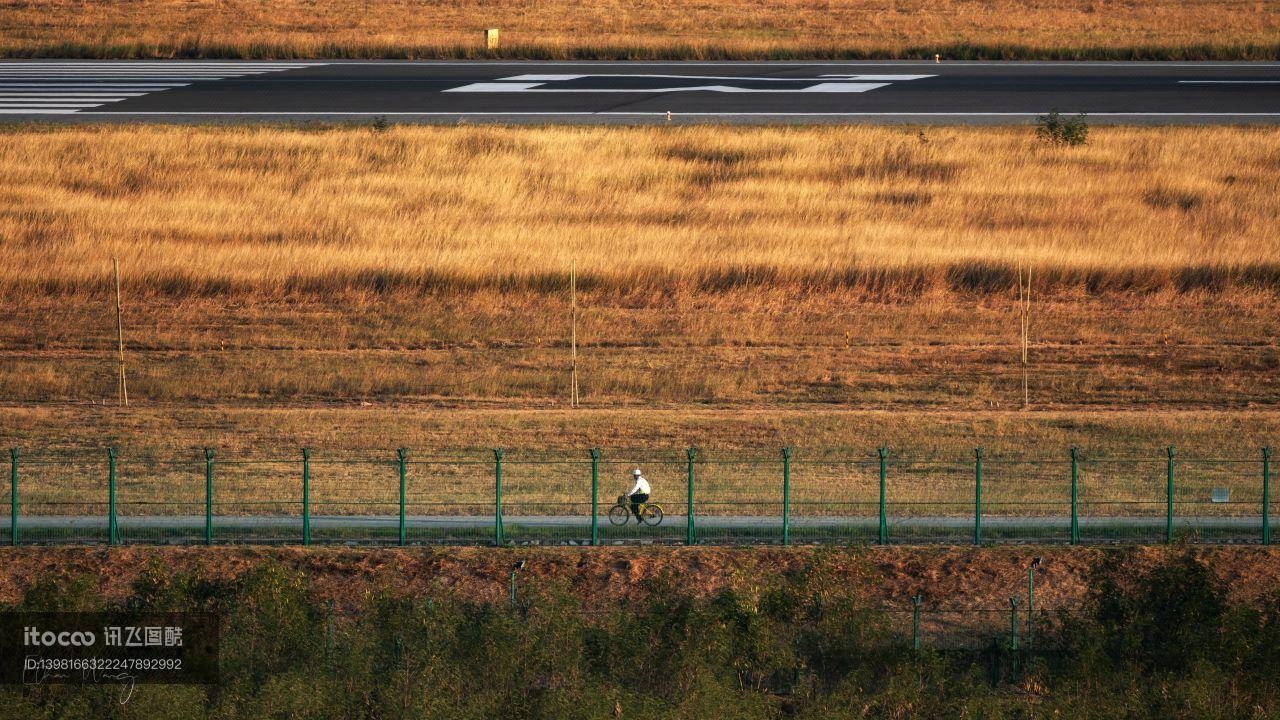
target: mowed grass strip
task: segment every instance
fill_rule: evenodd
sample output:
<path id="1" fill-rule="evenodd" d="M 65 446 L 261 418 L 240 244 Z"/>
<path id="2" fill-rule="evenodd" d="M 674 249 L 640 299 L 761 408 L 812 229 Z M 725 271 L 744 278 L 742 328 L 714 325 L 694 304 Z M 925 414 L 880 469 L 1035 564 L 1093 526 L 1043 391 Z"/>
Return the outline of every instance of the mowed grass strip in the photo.
<path id="1" fill-rule="evenodd" d="M 686 483 L 685 448 L 699 446 L 698 499 L 708 514 L 778 514 L 781 500 L 781 446 L 793 446 L 792 489 L 796 515 L 871 515 L 878 496 L 876 446 L 889 447 L 889 499 L 895 513 L 968 515 L 972 513 L 975 446 L 985 447 L 984 492 L 991 515 L 1067 515 L 1070 495 L 1070 446 L 1081 450 L 1081 500 L 1090 515 L 1160 515 L 1164 509 L 1166 446 L 1177 445 L 1177 514 L 1259 515 L 1262 475 L 1260 448 L 1280 440 L 1280 414 L 1256 411 L 1074 412 L 895 412 L 773 408 L 729 410 L 699 407 L 568 410 L 467 410 L 406 406 L 376 406 L 123 408 L 59 405 L 5 408 L 11 424 L 0 437 L 3 446 L 21 446 L 20 497 L 26 514 L 102 514 L 106 500 L 107 445 L 119 447 L 119 492 L 124 514 L 199 514 L 204 497 L 202 447 L 216 448 L 216 497 L 224 514 L 299 514 L 303 447 L 312 447 L 312 500 L 321 513 L 396 514 L 398 491 L 395 447 L 409 447 L 408 498 L 415 514 L 482 514 L 490 510 L 494 489 L 492 447 L 505 447 L 504 492 L 514 514 L 583 514 L 590 501 L 589 447 L 601 447 L 600 498 L 605 507 L 630 487 L 630 469 L 641 466 L 668 510 L 679 513 Z M 1216 506 L 1209 502 L 1213 487 L 1230 488 L 1232 503 Z"/>
<path id="2" fill-rule="evenodd" d="M 1085 148 L 1056 148 L 1039 144 L 1028 129 L 892 128 L 536 128 L 396 127 L 381 133 L 366 129 L 90 127 L 47 129 L 13 128 L 0 136 L 0 231 L 8 261 L 0 270 L 0 290 L 8 294 L 106 292 L 105 266 L 118 256 L 132 287 L 170 296 L 409 289 L 562 289 L 575 262 L 583 290 L 644 297 L 686 287 L 707 292 L 737 287 L 852 288 L 880 296 L 916 296 L 934 289 L 1006 293 L 1020 264 L 1034 266 L 1039 292 L 1280 288 L 1280 238 L 1273 226 L 1280 209 L 1280 133 L 1264 129 L 1099 129 Z"/>
<path id="3" fill-rule="evenodd" d="M 685 58 L 893 57 L 1006 58 L 1258 59 L 1275 57 L 1280 46 L 1280 17 L 1274 4 L 1260 0 L 1148 0 L 1138 3 L 1111 3 L 1092 0 L 1048 0 L 1031 4 L 1005 0 L 898 0 L 890 4 L 859 0 L 786 0 L 766 3 L 714 0 L 676 7 L 656 0 L 588 2 L 484 2 L 452 0 L 425 5 L 404 0 L 340 0 L 333 2 L 231 0 L 214 4 L 158 0 L 127 0 L 86 5 L 75 0 L 45 0 L 37 4 L 10 0 L 0 3 L 0 52 L 12 56 L 133 57 L 381 57 Z M 497 51 L 484 51 L 480 29 L 499 27 L 503 44 Z"/>

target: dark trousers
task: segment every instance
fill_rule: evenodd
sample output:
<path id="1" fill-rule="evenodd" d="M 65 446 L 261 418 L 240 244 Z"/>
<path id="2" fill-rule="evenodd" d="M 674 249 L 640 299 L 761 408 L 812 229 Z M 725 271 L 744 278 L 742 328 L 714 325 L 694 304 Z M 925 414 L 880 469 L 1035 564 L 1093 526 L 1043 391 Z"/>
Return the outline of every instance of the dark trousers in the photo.
<path id="1" fill-rule="evenodd" d="M 637 521 L 641 521 L 641 516 L 640 512 L 641 504 L 647 501 L 650 495 L 643 493 L 637 493 L 630 496 L 631 504 L 631 512 L 636 516 Z"/>

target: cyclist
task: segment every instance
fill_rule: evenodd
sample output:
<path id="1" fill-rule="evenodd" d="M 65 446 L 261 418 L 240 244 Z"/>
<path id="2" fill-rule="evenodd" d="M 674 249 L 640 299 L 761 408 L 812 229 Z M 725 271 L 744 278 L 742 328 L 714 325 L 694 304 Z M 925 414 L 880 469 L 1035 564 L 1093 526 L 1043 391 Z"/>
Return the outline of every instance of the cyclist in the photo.
<path id="1" fill-rule="evenodd" d="M 635 481 L 635 485 L 628 494 L 631 503 L 630 507 L 632 512 L 636 518 L 637 522 L 642 522 L 641 511 L 641 507 L 649 498 L 651 489 L 649 484 L 642 474 L 641 470 L 637 467 L 631 472 Z"/>

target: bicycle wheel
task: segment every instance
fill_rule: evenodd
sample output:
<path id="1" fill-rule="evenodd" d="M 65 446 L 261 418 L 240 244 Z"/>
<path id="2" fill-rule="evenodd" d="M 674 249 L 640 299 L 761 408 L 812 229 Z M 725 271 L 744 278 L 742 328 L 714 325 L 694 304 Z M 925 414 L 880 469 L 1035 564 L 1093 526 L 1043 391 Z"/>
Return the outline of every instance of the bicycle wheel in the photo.
<path id="1" fill-rule="evenodd" d="M 609 520 L 612 525 L 618 526 L 626 524 L 631 513 L 628 508 L 621 505 L 614 505 L 609 511 L 608 516 Z"/>
<path id="2" fill-rule="evenodd" d="M 661 506 L 656 504 L 647 504 L 641 513 L 643 522 L 648 525 L 653 526 L 657 526 L 661 524 L 664 516 Z"/>

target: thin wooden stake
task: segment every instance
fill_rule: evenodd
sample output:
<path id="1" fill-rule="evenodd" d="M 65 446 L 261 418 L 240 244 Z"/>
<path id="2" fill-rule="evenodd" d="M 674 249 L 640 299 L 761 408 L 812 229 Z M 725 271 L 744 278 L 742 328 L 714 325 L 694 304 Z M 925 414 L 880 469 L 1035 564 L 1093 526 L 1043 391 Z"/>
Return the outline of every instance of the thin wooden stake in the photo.
<path id="1" fill-rule="evenodd" d="M 119 263 L 117 258 L 113 258 L 116 298 L 117 322 L 117 332 L 119 356 L 119 374 L 118 387 L 119 399 L 123 406 L 128 407 L 128 400 L 125 367 L 122 321 L 122 308 Z"/>
<path id="2" fill-rule="evenodd" d="M 572 364 L 571 387 L 571 407 L 579 407 L 578 369 L 577 364 L 576 320 L 576 259 L 571 266 L 571 342 Z"/>
<path id="3" fill-rule="evenodd" d="M 1022 267 L 1018 267 L 1018 302 L 1020 314 L 1021 352 L 1021 362 L 1023 367 L 1024 403 L 1024 409 L 1029 408 L 1029 328 L 1031 305 L 1031 287 L 1032 269 L 1029 263 L 1026 273 L 1025 287 L 1023 282 Z"/>

